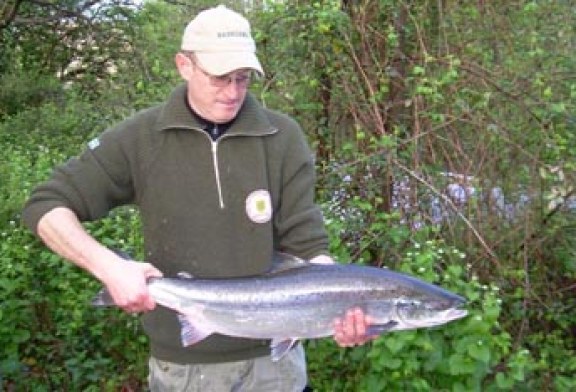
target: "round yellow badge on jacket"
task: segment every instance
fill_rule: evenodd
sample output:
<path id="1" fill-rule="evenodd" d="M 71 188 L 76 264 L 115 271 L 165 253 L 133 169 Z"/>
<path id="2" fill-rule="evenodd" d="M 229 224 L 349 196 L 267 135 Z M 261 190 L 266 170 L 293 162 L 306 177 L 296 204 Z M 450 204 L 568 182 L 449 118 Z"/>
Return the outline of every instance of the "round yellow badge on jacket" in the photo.
<path id="1" fill-rule="evenodd" d="M 250 220 L 256 223 L 265 223 L 271 220 L 272 214 L 272 207 L 270 195 L 267 190 L 260 189 L 254 191 L 250 193 L 246 199 L 246 213 Z"/>

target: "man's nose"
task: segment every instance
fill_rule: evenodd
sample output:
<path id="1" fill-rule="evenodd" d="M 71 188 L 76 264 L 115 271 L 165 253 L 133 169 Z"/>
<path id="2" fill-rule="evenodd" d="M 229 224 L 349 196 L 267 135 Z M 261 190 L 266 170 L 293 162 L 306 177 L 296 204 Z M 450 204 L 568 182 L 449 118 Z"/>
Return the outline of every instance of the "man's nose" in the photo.
<path id="1" fill-rule="evenodd" d="M 226 94 L 227 97 L 232 98 L 236 98 L 240 96 L 246 88 L 245 86 L 242 86 L 240 82 L 233 78 L 231 78 L 229 82 L 225 87 L 224 90 Z"/>

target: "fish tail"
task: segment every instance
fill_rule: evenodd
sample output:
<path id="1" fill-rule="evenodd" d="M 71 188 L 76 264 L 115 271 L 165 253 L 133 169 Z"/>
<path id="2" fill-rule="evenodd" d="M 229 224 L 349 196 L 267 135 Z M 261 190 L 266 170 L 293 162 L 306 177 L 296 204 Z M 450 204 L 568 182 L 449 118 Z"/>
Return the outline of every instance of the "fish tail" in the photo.
<path id="1" fill-rule="evenodd" d="M 108 290 L 104 288 L 100 290 L 92 300 L 91 302 L 93 306 L 114 306 L 115 304 L 113 299 Z"/>

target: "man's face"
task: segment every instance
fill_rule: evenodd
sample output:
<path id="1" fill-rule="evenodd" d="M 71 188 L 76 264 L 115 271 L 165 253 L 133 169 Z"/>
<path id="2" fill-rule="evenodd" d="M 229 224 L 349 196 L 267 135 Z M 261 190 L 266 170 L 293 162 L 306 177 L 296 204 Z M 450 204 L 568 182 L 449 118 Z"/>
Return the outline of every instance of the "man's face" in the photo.
<path id="1" fill-rule="evenodd" d="M 243 103 L 246 96 L 251 76 L 251 71 L 247 69 L 240 69 L 222 76 L 217 76 L 211 75 L 202 69 L 200 65 L 191 57 L 179 53 L 176 57 L 176 62 L 181 75 L 188 82 L 188 100 L 191 107 L 202 117 L 215 123 L 227 123 L 235 118 Z"/>

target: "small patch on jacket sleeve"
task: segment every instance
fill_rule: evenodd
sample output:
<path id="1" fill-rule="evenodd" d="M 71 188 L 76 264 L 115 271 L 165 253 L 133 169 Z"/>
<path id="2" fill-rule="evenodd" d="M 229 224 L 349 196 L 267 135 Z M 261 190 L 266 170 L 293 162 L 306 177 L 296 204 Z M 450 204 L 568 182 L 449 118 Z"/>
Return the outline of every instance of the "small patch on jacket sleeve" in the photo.
<path id="1" fill-rule="evenodd" d="M 100 146 L 100 142 L 99 138 L 95 138 L 88 142 L 88 148 L 91 150 L 93 150 Z"/>

